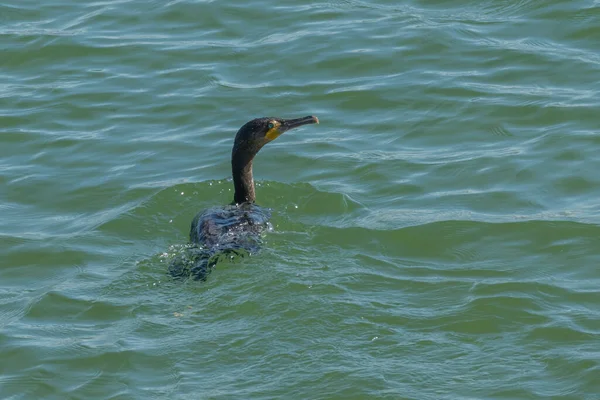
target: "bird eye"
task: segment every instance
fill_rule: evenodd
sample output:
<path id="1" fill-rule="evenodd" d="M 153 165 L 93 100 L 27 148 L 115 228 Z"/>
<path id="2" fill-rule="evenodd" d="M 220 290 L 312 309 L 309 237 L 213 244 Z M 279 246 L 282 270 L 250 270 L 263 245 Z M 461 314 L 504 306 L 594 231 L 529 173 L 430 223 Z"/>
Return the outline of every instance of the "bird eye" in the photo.
<path id="1" fill-rule="evenodd" d="M 268 125 L 268 128 L 271 129 L 275 126 L 274 125 L 271 121 Z"/>

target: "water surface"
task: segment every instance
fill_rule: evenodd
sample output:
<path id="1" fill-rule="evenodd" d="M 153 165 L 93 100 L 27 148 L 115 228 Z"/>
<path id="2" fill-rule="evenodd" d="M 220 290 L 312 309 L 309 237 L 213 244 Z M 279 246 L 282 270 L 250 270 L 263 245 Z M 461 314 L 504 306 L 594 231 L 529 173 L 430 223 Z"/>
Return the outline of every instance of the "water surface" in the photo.
<path id="1" fill-rule="evenodd" d="M 199 1 L 144 2 L 133 0 L 82 2 L 14 0 L 0 4 L 0 361 L 0 397 L 8 399 L 286 398 L 291 399 L 597 399 L 600 392 L 600 156 L 600 113 L 600 4 L 596 1 L 335 1 L 331 2 Z M 259 255 L 221 262 L 205 283 L 172 281 L 166 273 L 168 259 L 186 244 L 190 221 L 199 210 L 232 201 L 229 155 L 235 131 L 249 119 L 262 116 L 296 117 L 315 114 L 322 124 L 285 134 L 262 150 L 255 163 L 258 202 L 273 210 L 272 228 Z"/>

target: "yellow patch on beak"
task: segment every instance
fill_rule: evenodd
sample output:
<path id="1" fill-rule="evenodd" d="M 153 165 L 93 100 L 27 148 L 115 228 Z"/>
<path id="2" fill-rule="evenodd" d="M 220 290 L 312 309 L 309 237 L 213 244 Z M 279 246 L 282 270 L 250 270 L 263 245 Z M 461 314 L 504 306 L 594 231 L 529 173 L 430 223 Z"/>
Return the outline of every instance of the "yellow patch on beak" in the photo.
<path id="1" fill-rule="evenodd" d="M 279 122 L 274 121 L 273 124 L 273 128 L 269 129 L 265 135 L 266 139 L 270 141 L 274 140 L 282 134 L 284 132 L 280 132 L 279 129 L 281 125 Z"/>

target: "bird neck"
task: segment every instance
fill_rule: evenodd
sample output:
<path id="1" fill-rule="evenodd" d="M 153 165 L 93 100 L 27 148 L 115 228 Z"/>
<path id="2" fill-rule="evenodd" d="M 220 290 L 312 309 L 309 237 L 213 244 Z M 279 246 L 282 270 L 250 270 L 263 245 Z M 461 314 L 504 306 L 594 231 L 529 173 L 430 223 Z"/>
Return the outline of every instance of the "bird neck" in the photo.
<path id="1" fill-rule="evenodd" d="M 240 151 L 235 146 L 232 153 L 232 173 L 235 191 L 234 198 L 234 203 L 239 204 L 247 202 L 251 203 L 255 202 L 255 189 L 252 171 L 252 167 L 254 155 L 245 151 Z"/>

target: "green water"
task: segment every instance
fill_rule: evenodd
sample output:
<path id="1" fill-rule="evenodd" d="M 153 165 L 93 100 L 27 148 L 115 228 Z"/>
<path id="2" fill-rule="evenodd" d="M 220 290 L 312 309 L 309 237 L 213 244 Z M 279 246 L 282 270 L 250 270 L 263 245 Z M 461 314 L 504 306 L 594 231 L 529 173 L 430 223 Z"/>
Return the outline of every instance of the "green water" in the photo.
<path id="1" fill-rule="evenodd" d="M 413 1 L 171 1 L 111 0 L 90 2 L 11 0 L 0 3 L 0 399 L 600 399 L 600 3 L 591 0 Z M 262 150 L 255 163 L 258 203 L 273 209 L 273 227 L 260 254 L 219 264 L 206 282 L 175 282 L 166 275 L 167 260 L 186 243 L 190 221 L 198 210 L 232 201 L 229 158 L 234 134 L 248 119 L 260 116 L 296 117 L 317 114 L 322 124 L 287 133 Z"/>

